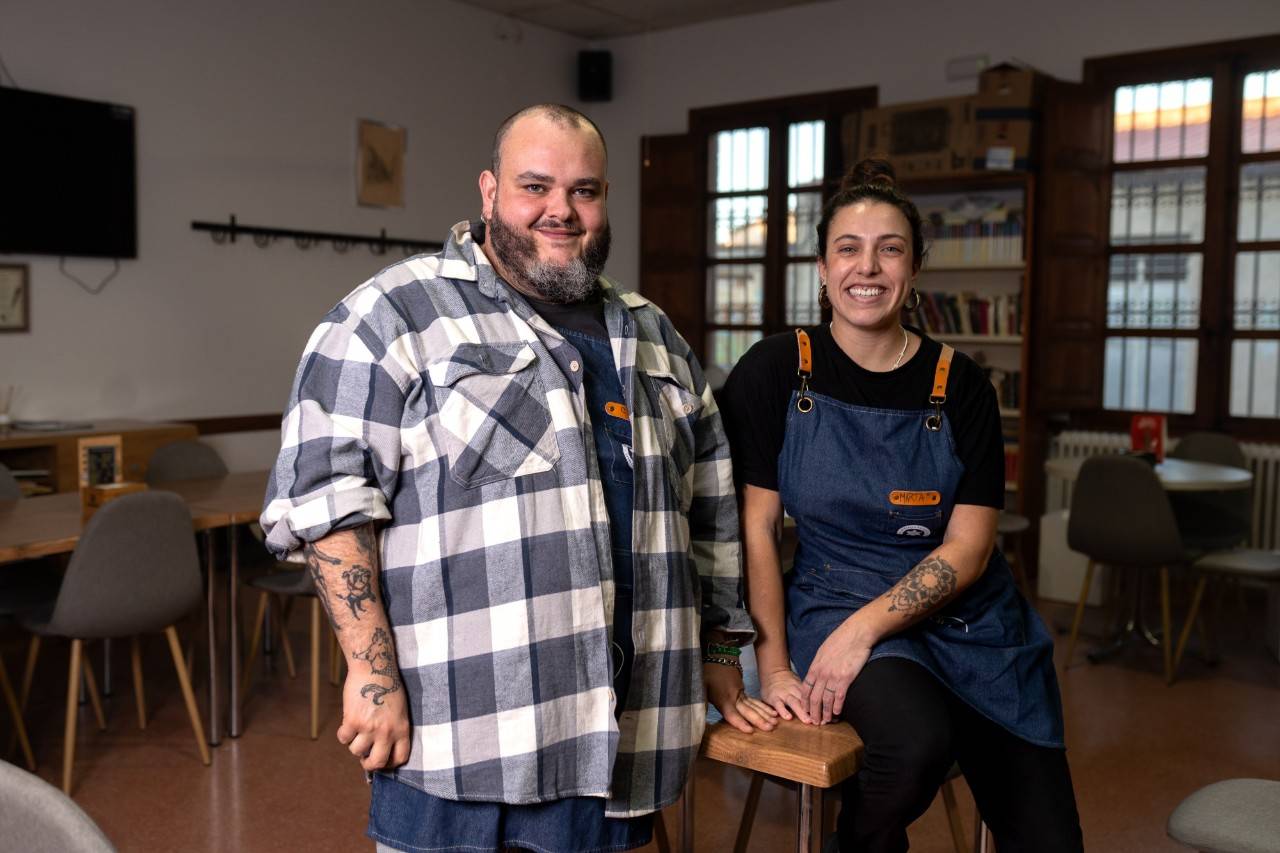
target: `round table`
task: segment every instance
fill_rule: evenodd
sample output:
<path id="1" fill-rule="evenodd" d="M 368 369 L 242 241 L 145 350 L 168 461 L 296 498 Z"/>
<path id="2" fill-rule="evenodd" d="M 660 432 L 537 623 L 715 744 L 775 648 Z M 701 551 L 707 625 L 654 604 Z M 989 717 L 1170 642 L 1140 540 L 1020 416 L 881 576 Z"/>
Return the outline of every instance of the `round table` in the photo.
<path id="1" fill-rule="evenodd" d="M 1249 470 L 1222 465 L 1167 457 L 1163 462 L 1156 464 L 1154 469 L 1166 491 L 1224 491 L 1249 488 L 1253 482 L 1253 474 Z M 1059 457 L 1047 460 L 1044 467 L 1048 475 L 1072 482 L 1076 481 L 1080 469 L 1087 457 Z"/>

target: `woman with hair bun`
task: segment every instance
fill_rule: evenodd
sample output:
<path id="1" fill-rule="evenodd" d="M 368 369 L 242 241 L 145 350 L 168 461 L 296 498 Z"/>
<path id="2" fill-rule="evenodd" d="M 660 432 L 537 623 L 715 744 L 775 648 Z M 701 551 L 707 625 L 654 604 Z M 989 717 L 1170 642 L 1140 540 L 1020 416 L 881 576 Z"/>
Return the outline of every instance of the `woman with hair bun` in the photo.
<path id="1" fill-rule="evenodd" d="M 840 851 L 906 851 L 906 827 L 928 808 L 954 761 L 959 763 L 1001 853 L 1080 851 L 1082 839 L 1064 746 L 1061 704 L 1048 631 L 1017 588 L 994 539 L 1004 497 L 1003 443 L 995 392 L 973 360 L 901 323 L 901 310 L 920 298 L 913 287 L 924 257 L 922 223 L 915 205 L 899 190 L 889 163 L 870 159 L 857 164 L 827 204 L 816 228 L 820 303 L 831 312 L 831 323 L 765 338 L 741 357 L 722 391 L 722 408 L 741 496 L 749 607 L 758 630 L 756 648 L 763 699 L 780 717 L 818 724 L 844 718 L 866 743 L 862 769 L 843 785 L 837 844 Z M 799 542 L 793 570 L 783 577 L 777 542 L 784 510 L 795 519 Z"/>

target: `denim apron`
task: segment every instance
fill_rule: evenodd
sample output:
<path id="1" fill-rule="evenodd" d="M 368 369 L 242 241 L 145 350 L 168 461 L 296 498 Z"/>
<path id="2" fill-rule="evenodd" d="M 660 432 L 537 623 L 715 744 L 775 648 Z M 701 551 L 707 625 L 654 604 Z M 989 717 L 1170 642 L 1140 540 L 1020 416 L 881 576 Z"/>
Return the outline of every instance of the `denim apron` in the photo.
<path id="1" fill-rule="evenodd" d="M 603 797 L 577 797 L 525 805 L 444 800 L 374 773 L 368 834 L 379 843 L 379 850 L 502 850 L 509 846 L 556 853 L 600 853 L 627 850 L 650 843 L 654 816 L 605 818 Z M 632 525 L 634 494 L 631 454 L 631 425 L 610 342 L 572 329 L 555 327 L 582 359 L 586 401 L 610 525 L 615 592 L 612 651 L 615 671 L 616 716 L 626 705 L 634 656 L 632 633 L 633 590 Z"/>
<path id="2" fill-rule="evenodd" d="M 951 351 L 945 346 L 929 407 L 911 411 L 856 407 L 808 390 L 807 335 L 798 334 L 801 351 L 801 389 L 792 394 L 779 461 L 780 496 L 787 513 L 796 520 L 798 543 L 794 566 L 786 581 L 788 643 L 794 667 L 803 677 L 825 639 L 856 610 L 887 591 L 942 543 L 963 471 L 946 414 L 942 410 Z M 1052 659 L 1052 640 L 1041 619 L 1016 590 L 1011 571 L 999 550 L 994 550 L 983 575 L 940 612 L 878 643 L 869 658 L 902 657 L 922 665 L 971 707 L 1017 736 L 1040 746 L 1063 746 L 1062 706 Z"/>

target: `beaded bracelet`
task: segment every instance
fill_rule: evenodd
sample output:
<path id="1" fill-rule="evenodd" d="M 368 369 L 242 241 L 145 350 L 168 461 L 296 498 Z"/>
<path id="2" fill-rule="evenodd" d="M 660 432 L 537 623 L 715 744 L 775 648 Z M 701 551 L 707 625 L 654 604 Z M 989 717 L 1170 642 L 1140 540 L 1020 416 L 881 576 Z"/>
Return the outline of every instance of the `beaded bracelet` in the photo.
<path id="1" fill-rule="evenodd" d="M 736 657 L 719 655 L 707 654 L 702 659 L 704 663 L 712 663 L 725 666 L 730 666 L 736 668 L 740 673 L 742 670 L 742 666 L 740 662 Z"/>
<path id="2" fill-rule="evenodd" d="M 706 654 L 711 655 L 718 655 L 735 657 L 739 657 L 741 653 L 741 649 L 739 647 L 727 645 L 719 643 L 712 642 L 707 644 L 706 650 Z"/>

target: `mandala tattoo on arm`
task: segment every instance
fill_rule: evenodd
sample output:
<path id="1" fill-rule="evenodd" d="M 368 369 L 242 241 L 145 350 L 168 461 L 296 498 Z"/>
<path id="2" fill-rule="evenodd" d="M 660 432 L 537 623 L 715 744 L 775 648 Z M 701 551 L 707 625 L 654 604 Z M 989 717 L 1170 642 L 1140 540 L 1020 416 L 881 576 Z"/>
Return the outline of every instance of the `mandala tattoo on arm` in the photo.
<path id="1" fill-rule="evenodd" d="M 352 659 L 366 661 L 371 665 L 371 675 L 384 677 L 390 680 L 389 686 L 373 683 L 366 684 L 361 689 L 361 697 L 370 698 L 375 705 L 382 705 L 385 695 L 398 691 L 402 684 L 389 634 L 385 629 L 379 627 L 374 630 L 372 641 L 366 649 L 352 654 Z"/>
<path id="2" fill-rule="evenodd" d="M 912 569 L 892 588 L 884 596 L 889 599 L 889 612 L 902 612 L 904 618 L 912 618 L 928 612 L 955 594 L 957 583 L 957 571 L 945 560 L 935 555 L 927 558 Z"/>

